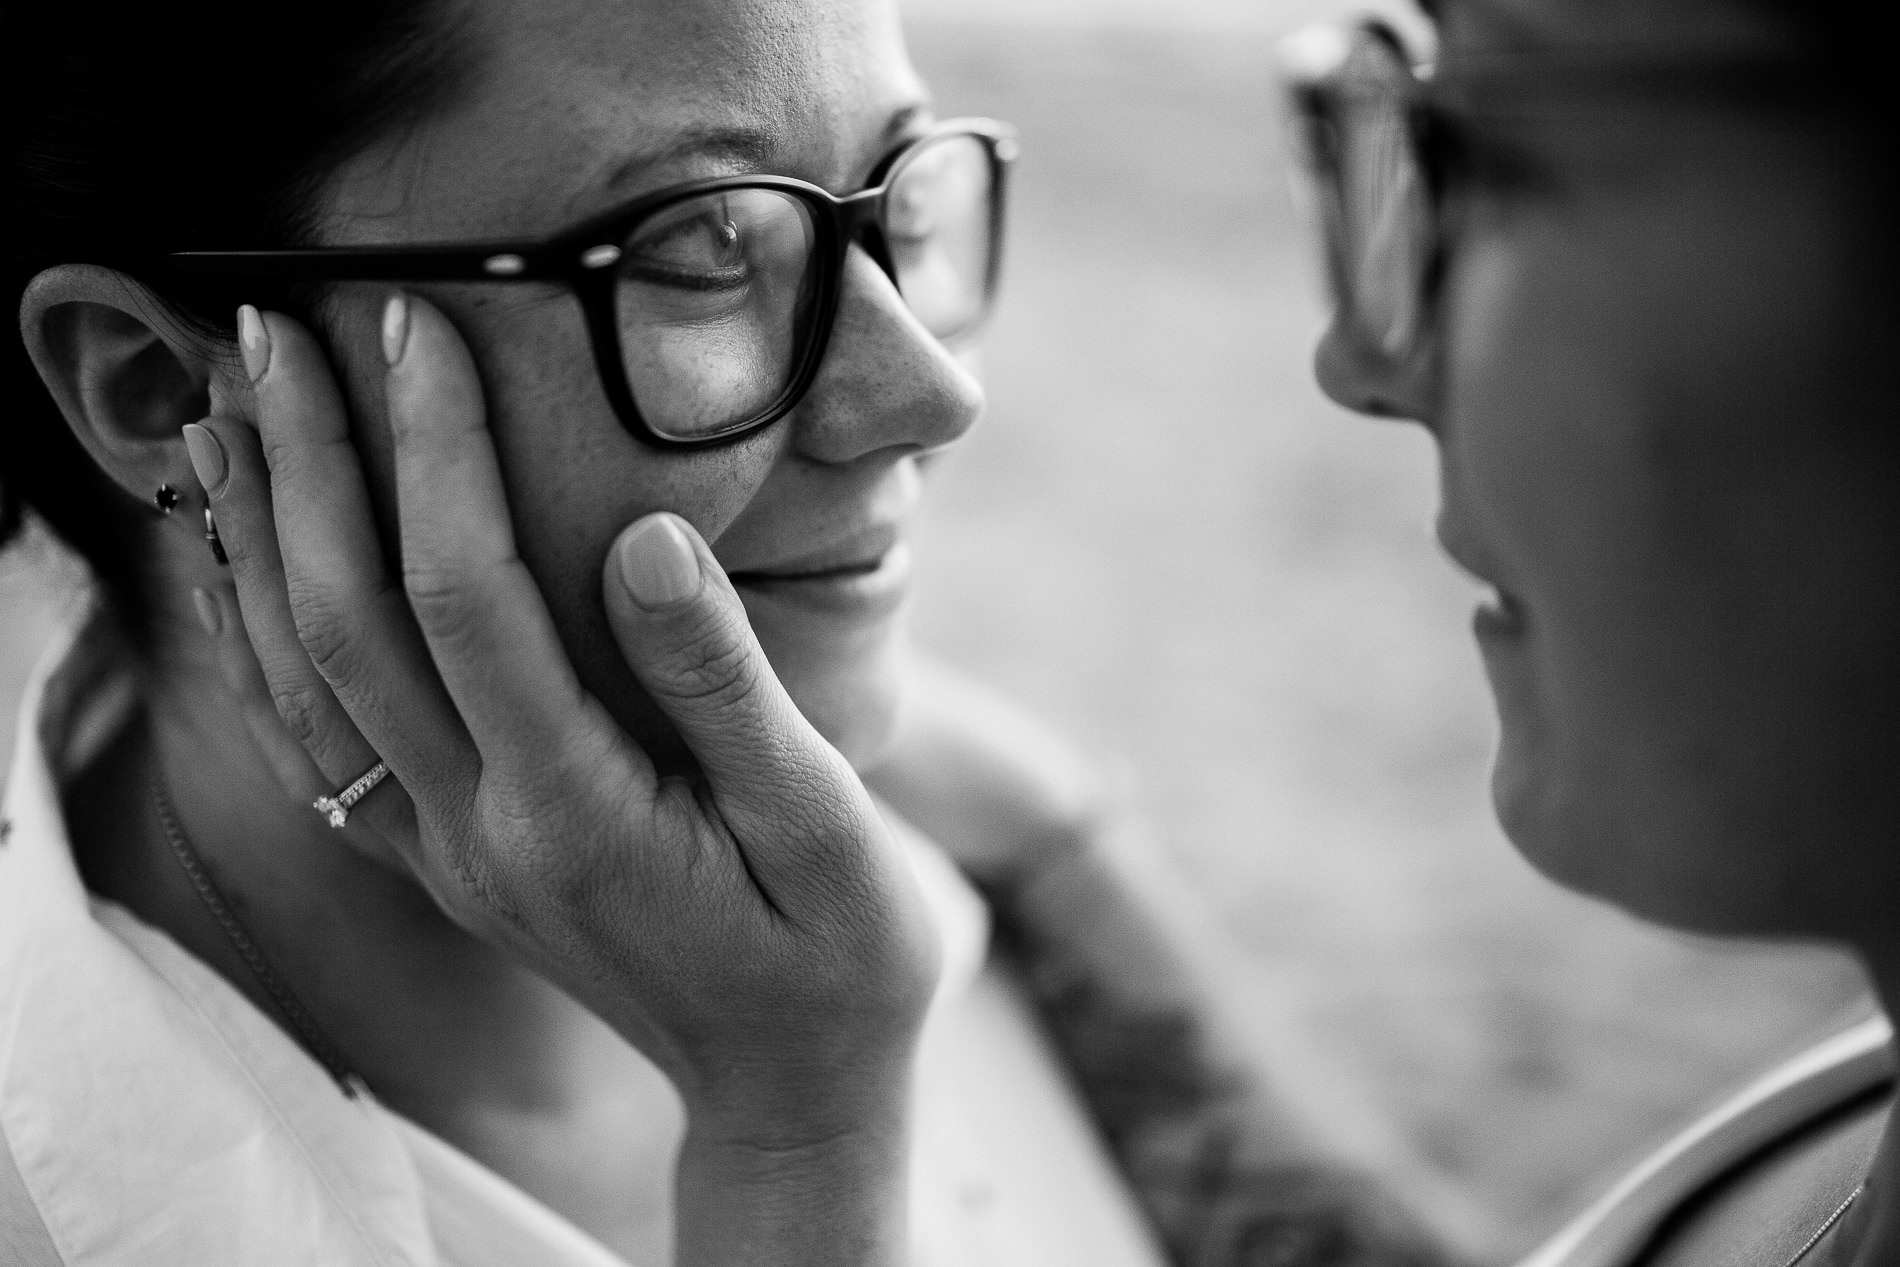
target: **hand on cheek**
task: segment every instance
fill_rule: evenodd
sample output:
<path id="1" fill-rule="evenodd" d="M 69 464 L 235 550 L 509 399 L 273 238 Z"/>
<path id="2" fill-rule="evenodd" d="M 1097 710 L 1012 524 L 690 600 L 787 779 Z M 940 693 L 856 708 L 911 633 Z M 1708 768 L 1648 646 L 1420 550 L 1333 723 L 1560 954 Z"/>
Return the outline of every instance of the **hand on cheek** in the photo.
<path id="1" fill-rule="evenodd" d="M 382 328 L 401 540 L 389 551 L 378 536 L 341 396 L 317 341 L 294 321 L 245 309 L 240 330 L 257 424 L 214 416 L 189 441 L 227 546 L 241 621 L 207 595 L 224 671 L 255 729 L 270 730 L 259 701 L 268 698 L 296 741 L 266 748 L 292 793 L 343 786 L 381 758 L 395 775 L 365 799 L 343 831 L 363 847 L 398 856 L 452 919 L 549 976 L 596 1011 L 669 1073 L 689 1106 L 689 1156 L 760 1159 L 855 1138 L 846 1164 L 899 1174 L 910 1047 L 934 983 L 936 946 L 906 868 L 854 773 L 802 718 L 767 664 L 725 575 L 693 528 L 672 514 L 646 515 L 617 539 L 603 577 L 609 621 L 629 665 L 691 747 L 704 779 L 664 779 L 575 675 L 515 542 L 475 369 L 461 337 L 432 305 L 396 296 Z M 682 1248 L 711 1248 L 736 1230 L 693 1222 L 682 1211 Z M 849 1193 L 887 1192 L 889 1174 Z"/>

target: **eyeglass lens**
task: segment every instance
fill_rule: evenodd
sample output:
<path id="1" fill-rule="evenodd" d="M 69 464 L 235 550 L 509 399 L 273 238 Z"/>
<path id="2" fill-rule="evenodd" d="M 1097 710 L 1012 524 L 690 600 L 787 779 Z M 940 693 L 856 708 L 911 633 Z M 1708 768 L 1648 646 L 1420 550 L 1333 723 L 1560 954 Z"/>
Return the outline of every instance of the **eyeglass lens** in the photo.
<path id="1" fill-rule="evenodd" d="M 775 190 L 742 188 L 689 197 L 640 223 L 622 246 L 616 281 L 616 304 L 623 362 L 636 407 L 654 431 L 676 439 L 702 438 L 733 430 L 771 412 L 789 390 L 817 335 L 816 307 L 825 279 L 818 275 L 819 228 L 812 208 L 799 196 Z M 975 136 L 948 136 L 914 150 L 894 173 L 886 202 L 885 234 L 903 297 L 929 331 L 943 339 L 965 331 L 981 316 L 987 299 L 992 243 L 991 163 L 987 145 Z"/>
<path id="2" fill-rule="evenodd" d="M 992 167 L 988 145 L 973 136 L 953 135 L 930 141 L 914 151 L 894 173 L 886 204 L 884 230 L 901 295 L 925 327 L 940 339 L 951 339 L 975 326 L 985 308 L 993 242 Z"/>
<path id="3" fill-rule="evenodd" d="M 1335 138 L 1339 275 L 1345 307 L 1367 341 L 1389 355 L 1401 355 L 1417 337 L 1422 318 L 1426 274 L 1432 250 L 1432 209 L 1414 141 L 1410 103 L 1416 80 L 1400 52 L 1381 39 L 1363 34 L 1338 73 L 1335 102 L 1339 114 Z"/>
<path id="4" fill-rule="evenodd" d="M 678 202 L 638 225 L 623 245 L 617 277 L 616 303 L 623 362 L 637 409 L 653 430 L 680 439 L 716 434 L 771 409 L 797 368 L 810 322 L 799 319 L 815 302 L 817 229 L 811 209 L 798 197 L 768 189 L 741 189 L 707 194 Z"/>

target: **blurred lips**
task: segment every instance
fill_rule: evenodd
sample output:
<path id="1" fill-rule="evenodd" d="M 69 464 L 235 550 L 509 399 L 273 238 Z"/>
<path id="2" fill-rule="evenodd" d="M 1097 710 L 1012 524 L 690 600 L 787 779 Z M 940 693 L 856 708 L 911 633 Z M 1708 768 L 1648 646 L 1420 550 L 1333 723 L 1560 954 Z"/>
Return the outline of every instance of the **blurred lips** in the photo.
<path id="1" fill-rule="evenodd" d="M 1487 591 L 1474 613 L 1473 628 L 1479 642 L 1486 648 L 1521 637 L 1524 626 L 1523 608 L 1514 596 L 1491 578 L 1490 570 L 1468 540 L 1461 538 L 1441 516 L 1438 527 L 1438 534 L 1441 545 L 1452 562 Z"/>
<path id="2" fill-rule="evenodd" d="M 1490 645 L 1517 638 L 1523 631 L 1522 609 L 1511 597 L 1492 587 L 1486 598 L 1480 602 L 1474 613 L 1473 622 L 1474 633 L 1482 645 Z"/>

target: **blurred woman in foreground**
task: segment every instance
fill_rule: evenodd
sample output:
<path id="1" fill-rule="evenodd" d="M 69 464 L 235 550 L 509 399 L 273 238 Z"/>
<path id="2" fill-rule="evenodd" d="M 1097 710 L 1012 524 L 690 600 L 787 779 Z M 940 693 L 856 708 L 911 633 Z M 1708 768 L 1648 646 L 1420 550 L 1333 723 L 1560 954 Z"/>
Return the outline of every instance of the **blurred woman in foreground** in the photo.
<path id="1" fill-rule="evenodd" d="M 1493 798 L 1511 841 L 1551 878 L 1661 924 L 1710 934 L 1828 939 L 1858 951 L 1890 1012 L 1900 1001 L 1900 855 L 1893 787 L 1900 770 L 1900 495 L 1893 115 L 1868 5 L 1741 1 L 1442 0 L 1435 74 L 1421 81 L 1389 32 L 1367 27 L 1311 31 L 1288 43 L 1325 213 L 1339 310 L 1317 359 L 1327 393 L 1359 412 L 1420 421 L 1441 450 L 1440 540 L 1456 562 L 1496 590 L 1474 621 L 1502 724 Z M 1900 1142 L 1887 1128 L 1891 1072 L 1885 1021 L 1875 1021 L 1813 1053 L 1706 1123 L 1535 1262 L 1867 1266 L 1900 1262 Z"/>

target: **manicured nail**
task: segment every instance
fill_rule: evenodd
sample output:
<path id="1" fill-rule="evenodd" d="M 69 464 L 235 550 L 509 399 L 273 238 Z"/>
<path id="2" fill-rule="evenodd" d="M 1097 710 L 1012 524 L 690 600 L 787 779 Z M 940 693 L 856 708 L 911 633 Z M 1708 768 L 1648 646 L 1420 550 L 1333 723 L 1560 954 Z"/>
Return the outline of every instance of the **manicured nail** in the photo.
<path id="1" fill-rule="evenodd" d="M 674 605 L 698 594 L 702 584 L 701 570 L 693 545 L 672 515 L 654 514 L 639 522 L 622 540 L 619 552 L 619 568 L 622 580 L 636 602 L 646 609 L 657 609 Z"/>
<path id="2" fill-rule="evenodd" d="M 201 424 L 193 423 L 183 427 L 182 432 L 188 454 L 200 484 L 209 495 L 215 497 L 222 493 L 228 474 L 228 462 L 221 444 L 213 432 Z"/>
<path id="3" fill-rule="evenodd" d="M 246 371 L 253 384 L 259 382 L 268 370 L 271 357 L 270 337 L 257 309 L 250 305 L 242 305 L 238 312 L 239 343 Z"/>
<path id="4" fill-rule="evenodd" d="M 205 588 L 193 588 L 192 599 L 199 620 L 207 635 L 215 640 L 220 636 L 222 629 L 222 614 L 215 598 Z"/>
<path id="5" fill-rule="evenodd" d="M 391 294 L 386 303 L 383 315 L 381 333 L 383 349 L 386 361 L 392 368 L 402 359 L 406 346 L 409 330 L 409 307 L 406 296 L 401 291 Z"/>

